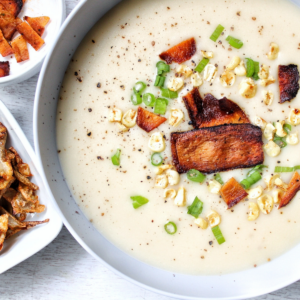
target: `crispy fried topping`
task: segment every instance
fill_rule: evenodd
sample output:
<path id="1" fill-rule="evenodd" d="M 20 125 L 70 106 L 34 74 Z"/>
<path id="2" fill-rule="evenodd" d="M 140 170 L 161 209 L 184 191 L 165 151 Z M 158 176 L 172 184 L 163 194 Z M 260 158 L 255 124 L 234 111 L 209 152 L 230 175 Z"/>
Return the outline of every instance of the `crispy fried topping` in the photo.
<path id="1" fill-rule="evenodd" d="M 137 117 L 136 122 L 138 126 L 147 132 L 149 132 L 153 130 L 159 126 L 167 120 L 166 118 L 156 115 L 153 113 L 146 110 L 141 107 L 139 107 L 137 113 Z"/>
<path id="2" fill-rule="evenodd" d="M 294 197 L 300 189 L 300 176 L 298 172 L 295 172 L 288 186 L 286 191 L 282 196 L 278 209 L 287 205 Z"/>

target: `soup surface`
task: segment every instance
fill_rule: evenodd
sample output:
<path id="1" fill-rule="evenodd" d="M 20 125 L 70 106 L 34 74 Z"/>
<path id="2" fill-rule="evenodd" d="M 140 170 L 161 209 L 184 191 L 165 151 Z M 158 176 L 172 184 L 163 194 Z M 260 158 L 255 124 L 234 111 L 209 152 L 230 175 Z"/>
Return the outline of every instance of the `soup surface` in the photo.
<path id="1" fill-rule="evenodd" d="M 156 74 L 156 63 L 159 59 L 159 54 L 174 45 L 191 37 L 195 38 L 197 45 L 196 54 L 185 64 L 192 68 L 202 59 L 200 50 L 213 51 L 214 55 L 210 62 L 218 66 L 218 75 L 212 84 L 205 81 L 199 90 L 202 96 L 206 93 L 211 93 L 219 99 L 225 96 L 237 103 L 244 110 L 251 121 L 257 115 L 269 122 L 287 119 L 291 108 L 300 108 L 300 94 L 289 103 L 279 104 L 279 94 L 277 70 L 279 64 L 300 64 L 299 8 L 287 0 L 247 0 L 243 1 L 223 0 L 153 0 L 139 1 L 123 1 L 98 22 L 85 38 L 76 52 L 67 70 L 61 91 L 57 114 L 57 146 L 64 175 L 78 205 L 90 221 L 106 238 L 129 254 L 149 264 L 172 271 L 193 274 L 222 274 L 258 266 L 274 259 L 300 242 L 300 223 L 299 219 L 300 203 L 298 194 L 287 207 L 277 210 L 276 206 L 268 216 L 261 213 L 258 219 L 251 222 L 247 220 L 248 201 L 243 201 L 229 209 L 219 195 L 210 193 L 206 184 L 193 183 L 187 179 L 186 174 L 180 175 L 180 183 L 173 188 L 186 187 L 187 206 L 178 208 L 172 200 L 164 200 L 164 190 L 155 188 L 155 173 L 150 161 L 152 152 L 147 145 L 152 132 L 160 131 L 165 135 L 167 148 L 163 153 L 165 163 L 173 163 L 170 148 L 170 133 L 174 131 L 184 131 L 193 129 L 182 98 L 192 87 L 191 80 L 187 78 L 185 87 L 180 90 L 178 98 L 169 102 L 166 118 L 171 108 L 179 108 L 185 113 L 185 121 L 175 129 L 166 122 L 149 134 L 137 126 L 121 134 L 118 125 L 108 121 L 109 110 L 115 107 L 125 112 L 129 109 L 137 109 L 131 102 L 132 89 L 137 80 L 148 83 L 147 91 L 157 96 L 159 90 L 153 85 Z M 245 99 L 239 93 L 239 83 L 246 77 L 237 77 L 234 86 L 227 88 L 222 86 L 219 77 L 234 55 L 242 59 L 249 58 L 270 66 L 270 73 L 277 81 L 265 88 L 257 82 L 257 92 L 255 98 Z M 218 244 L 210 228 L 202 230 L 194 222 L 194 217 L 187 213 L 187 208 L 197 196 L 204 204 L 202 218 L 212 209 L 217 211 L 221 216 L 220 228 L 226 240 L 222 245 Z M 264 172 L 263 177 L 273 173 L 275 166 L 294 166 L 299 164 L 299 145 L 287 145 L 276 158 L 265 155 L 264 164 L 269 166 Z M 220 173 L 224 182 L 233 177 L 240 181 L 246 177 L 248 168 Z M 141 195 L 149 199 L 148 203 L 137 209 L 133 209 L 130 196 Z M 269 60 L 266 56 L 271 42 L 278 43 L 280 50 L 277 60 Z M 238 38 L 245 43 L 241 49 L 232 48 L 225 39 L 228 34 Z M 267 107 L 262 100 L 262 93 L 265 89 L 274 92 L 274 103 Z M 216 43 L 209 38 L 218 24 L 223 24 L 225 30 Z M 164 226 L 169 220 L 177 224 L 177 233 L 173 235 L 166 234 Z M 119 167 L 112 164 L 111 157 L 119 147 L 121 151 L 121 163 Z M 166 82 L 173 76 L 178 65 L 172 63 Z M 293 173 L 285 173 L 280 177 L 288 183 Z M 262 179 L 254 187 L 260 185 L 266 188 Z M 214 177 L 208 174 L 206 181 Z M 294 133 L 299 127 L 293 127 Z"/>

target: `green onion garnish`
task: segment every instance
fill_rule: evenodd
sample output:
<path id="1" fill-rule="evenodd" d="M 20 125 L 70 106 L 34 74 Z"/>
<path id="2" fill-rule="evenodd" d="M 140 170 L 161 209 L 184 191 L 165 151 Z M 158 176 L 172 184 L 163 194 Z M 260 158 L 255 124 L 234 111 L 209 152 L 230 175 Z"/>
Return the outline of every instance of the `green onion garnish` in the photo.
<path id="1" fill-rule="evenodd" d="M 258 80 L 260 79 L 258 75 L 260 67 L 259 66 L 259 62 L 254 61 L 254 71 L 253 76 L 252 76 L 254 80 Z"/>
<path id="2" fill-rule="evenodd" d="M 238 39 L 231 36 L 229 36 L 226 38 L 226 42 L 227 40 L 231 46 L 237 49 L 239 49 L 243 46 L 243 42 Z"/>
<path id="3" fill-rule="evenodd" d="M 149 93 L 145 93 L 142 98 L 143 101 L 146 106 L 152 106 L 150 107 L 154 106 L 155 102 L 155 96 L 153 94 Z"/>
<path id="4" fill-rule="evenodd" d="M 163 115 L 166 113 L 167 105 L 168 105 L 168 101 L 166 99 L 162 98 L 157 98 L 155 104 L 154 109 L 154 113 L 158 114 Z"/>
<path id="5" fill-rule="evenodd" d="M 134 209 L 136 209 L 144 205 L 150 201 L 146 198 L 141 196 L 131 196 L 133 197 L 129 197 L 133 200 L 132 206 L 133 204 Z"/>
<path id="6" fill-rule="evenodd" d="M 176 91 L 172 91 L 167 88 L 161 88 L 162 96 L 168 98 L 172 99 L 177 98 L 178 98 L 178 92 Z"/>
<path id="7" fill-rule="evenodd" d="M 209 62 L 209 59 L 207 58 L 203 58 L 200 62 L 195 69 L 195 71 L 199 72 L 200 73 L 201 73 Z"/>
<path id="8" fill-rule="evenodd" d="M 164 62 L 163 61 L 159 61 L 156 65 L 157 69 L 157 73 L 158 75 L 162 75 L 165 72 L 169 72 L 170 70 L 170 66 Z"/>
<path id="9" fill-rule="evenodd" d="M 292 128 L 293 127 L 289 124 L 285 124 L 284 123 L 283 128 L 286 132 L 287 133 L 291 132 Z"/>
<path id="10" fill-rule="evenodd" d="M 285 138 L 281 137 L 280 137 L 275 134 L 275 136 L 273 140 L 280 148 L 283 148 L 287 146 L 287 144 L 285 140 Z"/>
<path id="11" fill-rule="evenodd" d="M 268 166 L 264 165 L 258 165 L 256 166 L 250 170 L 247 174 L 247 176 L 249 176 L 255 172 L 255 171 L 262 172 L 262 171 L 264 168 L 268 168 Z"/>
<path id="12" fill-rule="evenodd" d="M 143 92 L 146 88 L 146 86 L 147 86 L 144 82 L 140 81 L 138 82 L 137 82 L 133 88 L 133 89 L 135 93 L 139 93 Z"/>
<path id="13" fill-rule="evenodd" d="M 120 165 L 120 161 L 121 149 L 117 149 L 117 151 L 111 158 L 113 165 L 118 166 Z"/>
<path id="14" fill-rule="evenodd" d="M 254 73 L 254 61 L 252 59 L 248 58 L 246 58 L 247 61 L 246 66 L 247 72 L 246 77 L 252 77 Z"/>
<path id="15" fill-rule="evenodd" d="M 240 183 L 245 189 L 249 189 L 252 185 L 259 181 L 262 178 L 259 172 L 257 171 L 256 171 L 253 173 L 245 179 L 240 182 Z"/>
<path id="16" fill-rule="evenodd" d="M 154 166 L 158 166 L 162 165 L 163 161 L 163 159 L 160 153 L 153 153 L 151 157 L 151 164 Z"/>
<path id="17" fill-rule="evenodd" d="M 223 26 L 219 24 L 215 30 L 210 37 L 211 40 L 215 42 L 216 42 L 219 37 L 223 31 L 224 29 L 224 27 Z"/>
<path id="18" fill-rule="evenodd" d="M 202 213 L 203 207 L 203 203 L 202 201 L 197 198 L 199 197 L 195 197 L 194 201 L 193 201 L 192 205 L 188 206 L 188 211 L 187 213 L 195 217 L 196 218 L 198 218 L 201 213 Z"/>
<path id="19" fill-rule="evenodd" d="M 206 176 L 202 174 L 202 173 L 197 170 L 193 169 L 192 169 L 187 172 L 187 178 L 192 181 L 195 182 L 197 182 L 202 183 L 206 178 Z"/>
<path id="20" fill-rule="evenodd" d="M 159 87 L 163 87 L 165 82 L 166 77 L 159 75 L 157 75 L 156 78 L 154 85 L 155 86 Z"/>
<path id="21" fill-rule="evenodd" d="M 223 181 L 220 174 L 218 173 L 214 175 L 214 179 L 222 185 L 225 183 Z"/>
<path id="22" fill-rule="evenodd" d="M 214 235 L 218 243 L 221 244 L 225 242 L 225 239 L 219 227 L 220 226 L 216 226 L 211 228 Z"/>
<path id="23" fill-rule="evenodd" d="M 177 227 L 175 223 L 170 221 L 171 222 L 166 223 L 164 226 L 165 231 L 169 234 L 172 235 L 176 233 L 177 231 Z"/>
<path id="24" fill-rule="evenodd" d="M 286 172 L 293 172 L 297 170 L 300 170 L 300 165 L 298 165 L 294 167 L 286 167 L 276 166 L 275 168 L 275 172 L 279 173 Z"/>
<path id="25" fill-rule="evenodd" d="M 142 103 L 142 98 L 141 94 L 137 93 L 133 93 L 131 97 L 131 102 L 132 100 L 133 105 L 138 105 Z"/>

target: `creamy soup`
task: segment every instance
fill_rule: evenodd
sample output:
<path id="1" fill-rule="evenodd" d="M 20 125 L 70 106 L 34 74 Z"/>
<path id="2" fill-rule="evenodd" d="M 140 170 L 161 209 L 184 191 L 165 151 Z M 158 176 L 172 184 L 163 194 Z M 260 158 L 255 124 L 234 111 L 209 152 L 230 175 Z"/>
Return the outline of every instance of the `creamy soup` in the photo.
<path id="1" fill-rule="evenodd" d="M 165 135 L 167 147 L 163 153 L 164 163 L 173 163 L 170 148 L 170 133 L 174 131 L 184 131 L 193 129 L 182 98 L 192 87 L 190 78 L 185 80 L 186 85 L 180 91 L 177 99 L 169 101 L 166 118 L 171 108 L 179 108 L 185 113 L 185 121 L 178 127 L 171 127 L 167 121 L 149 134 L 137 126 L 122 134 L 117 124 L 108 121 L 109 111 L 115 107 L 125 112 L 130 109 L 138 109 L 131 102 L 132 89 L 137 80 L 148 83 L 146 91 L 158 96 L 159 90 L 154 85 L 159 54 L 182 41 L 194 37 L 197 44 L 196 54 L 184 64 L 194 69 L 202 58 L 200 50 L 213 51 L 214 57 L 209 62 L 218 66 L 218 75 L 212 83 L 204 81 L 199 90 L 202 96 L 206 93 L 211 93 L 218 99 L 225 96 L 237 103 L 246 113 L 251 121 L 258 115 L 268 122 L 287 119 L 291 108 L 300 108 L 300 94 L 290 102 L 279 104 L 279 94 L 277 68 L 279 64 L 300 64 L 299 8 L 287 0 L 247 0 L 243 1 L 199 0 L 183 0 L 137 1 L 121 2 L 95 25 L 82 42 L 68 67 L 61 90 L 57 113 L 57 146 L 64 175 L 78 205 L 89 220 L 107 239 L 130 255 L 149 264 L 175 272 L 194 274 L 222 274 L 259 266 L 276 258 L 300 242 L 300 223 L 299 219 L 300 203 L 298 194 L 286 207 L 279 210 L 275 207 L 269 215 L 260 214 L 256 221 L 248 221 L 248 203 L 247 199 L 228 209 L 220 195 L 210 193 L 206 183 L 214 176 L 209 174 L 203 184 L 188 181 L 186 174 L 180 175 L 180 183 L 173 188 L 185 187 L 187 200 L 186 207 L 177 207 L 172 200 L 164 199 L 164 190 L 155 188 L 155 170 L 150 161 L 152 152 L 148 147 L 148 141 L 153 132 L 160 132 Z M 270 74 L 277 82 L 263 88 L 257 80 L 257 95 L 249 100 L 239 94 L 239 83 L 247 77 L 237 77 L 234 85 L 228 88 L 222 86 L 219 77 L 234 55 L 243 59 L 250 58 L 270 67 Z M 212 208 L 221 215 L 220 228 L 226 241 L 219 246 L 209 226 L 205 231 L 194 223 L 195 218 L 187 213 L 187 206 L 191 204 L 196 196 L 203 202 L 203 211 L 200 216 L 204 218 Z M 299 164 L 299 145 L 287 145 L 276 158 L 265 155 L 264 164 L 269 166 L 263 173 L 263 177 L 273 173 L 275 166 L 294 166 Z M 224 182 L 233 177 L 239 181 L 245 178 L 249 168 L 220 173 Z M 277 60 L 269 60 L 266 55 L 271 42 L 277 43 L 280 49 Z M 133 208 L 130 196 L 142 195 L 150 201 L 137 209 Z M 244 44 L 241 49 L 232 48 L 225 39 L 229 35 L 239 38 Z M 265 89 L 274 93 L 273 105 L 267 106 L 262 102 L 262 93 Z M 210 40 L 210 36 L 219 23 L 226 27 L 216 43 Z M 177 224 L 177 233 L 169 236 L 163 227 L 169 220 Z M 120 166 L 113 166 L 111 157 L 119 147 L 121 149 Z M 174 76 L 178 64 L 173 63 L 165 84 Z M 294 173 L 285 173 L 281 177 L 287 184 Z M 262 179 L 254 185 L 267 188 Z M 293 127 L 293 132 L 298 131 L 298 127 Z"/>

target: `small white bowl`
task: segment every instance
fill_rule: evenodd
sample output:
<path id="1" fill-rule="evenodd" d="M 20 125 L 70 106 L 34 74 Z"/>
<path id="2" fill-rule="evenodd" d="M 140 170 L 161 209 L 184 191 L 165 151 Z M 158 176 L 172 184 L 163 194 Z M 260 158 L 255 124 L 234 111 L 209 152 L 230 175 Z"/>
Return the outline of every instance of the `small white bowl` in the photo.
<path id="1" fill-rule="evenodd" d="M 0 100 L 0 121 L 8 129 L 8 137 L 7 146 L 13 146 L 20 155 L 24 162 L 28 163 L 31 169 L 32 174 L 34 175 L 31 180 L 40 187 L 37 194 L 41 203 L 42 204 L 46 205 L 46 209 L 43 213 L 35 214 L 33 218 L 27 217 L 30 221 L 50 219 L 50 223 L 43 224 L 29 230 L 20 232 L 4 242 L 3 250 L 0 253 L 0 274 L 18 264 L 38 252 L 50 243 L 59 233 L 62 227 L 62 221 L 54 209 L 49 202 L 50 195 L 47 193 L 39 173 L 39 168 L 35 154 L 25 135 L 16 121 L 4 104 Z"/>
<path id="2" fill-rule="evenodd" d="M 0 86 L 6 86 L 4 85 L 15 84 L 24 81 L 33 76 L 40 71 L 44 59 L 50 47 L 54 42 L 61 26 L 66 17 L 65 0 L 27 0 L 18 16 L 22 21 L 24 16 L 35 17 L 42 16 L 46 16 L 50 17 L 50 21 L 47 25 L 44 33 L 42 37 L 45 41 L 45 44 L 37 51 L 34 50 L 31 45 L 27 43 L 30 59 L 21 63 L 17 63 L 14 54 L 3 58 L 0 54 L 0 61 L 9 61 L 10 65 L 10 75 L 5 77 L 0 78 Z"/>

